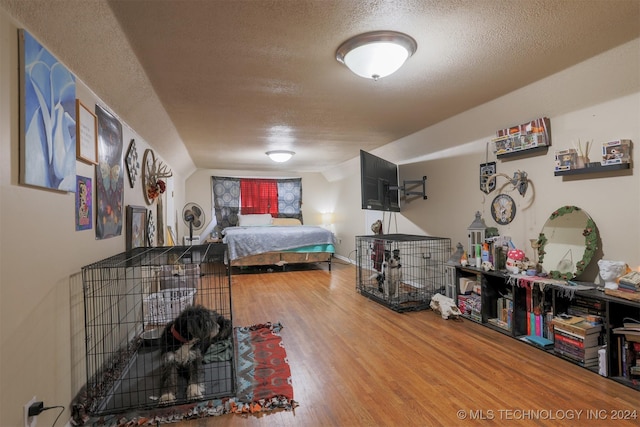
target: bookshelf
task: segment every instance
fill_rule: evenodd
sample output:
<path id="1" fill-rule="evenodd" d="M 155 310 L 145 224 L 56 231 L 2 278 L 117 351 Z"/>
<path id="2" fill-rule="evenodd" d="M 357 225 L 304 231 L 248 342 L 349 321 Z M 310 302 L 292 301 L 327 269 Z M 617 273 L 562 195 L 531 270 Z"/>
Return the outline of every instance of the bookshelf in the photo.
<path id="1" fill-rule="evenodd" d="M 631 318 L 640 319 L 640 301 L 616 297 L 595 289 L 589 290 L 576 290 L 570 297 L 563 289 L 552 286 L 546 286 L 543 292 L 536 284 L 528 290 L 509 280 L 509 275 L 498 271 L 485 272 L 479 268 L 455 266 L 455 299 L 465 318 L 519 340 L 577 365 L 634 389 L 640 392 L 640 376 L 630 376 L 624 358 L 628 356 L 623 335 L 615 333 L 614 329 L 623 326 L 624 319 Z M 562 354 L 562 347 L 554 341 L 554 328 L 549 327 L 549 319 L 561 313 L 567 313 L 577 316 L 589 314 L 599 316 L 603 319 L 603 324 L 597 334 L 597 349 L 605 348 L 605 365 L 578 362 L 575 358 Z M 475 286 L 476 292 L 467 295 L 461 294 L 458 284 L 460 279 L 475 281 L 480 286 Z M 545 339 L 533 340 L 531 336 L 536 328 L 546 329 L 546 334 L 541 334 L 554 344 L 545 343 Z"/>

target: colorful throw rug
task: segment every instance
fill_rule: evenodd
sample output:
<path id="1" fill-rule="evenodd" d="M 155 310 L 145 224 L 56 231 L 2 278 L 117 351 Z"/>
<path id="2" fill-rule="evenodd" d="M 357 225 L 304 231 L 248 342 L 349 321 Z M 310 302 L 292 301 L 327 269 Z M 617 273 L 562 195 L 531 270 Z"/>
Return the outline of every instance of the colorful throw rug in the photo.
<path id="1" fill-rule="evenodd" d="M 237 392 L 235 397 L 230 397 L 196 402 L 147 410 L 132 410 L 124 414 L 105 415 L 98 417 L 86 417 L 81 420 L 74 418 L 71 425 L 102 426 L 145 426 L 179 422 L 177 421 L 229 414 L 254 414 L 258 415 L 275 410 L 292 410 L 299 405 L 293 398 L 293 389 L 291 379 L 291 373 L 282 339 L 279 333 L 283 326 L 279 323 L 269 323 L 234 328 L 234 355 L 236 363 L 236 380 Z M 205 355 L 205 361 L 220 358 L 229 349 L 222 348 L 212 349 L 212 354 Z"/>

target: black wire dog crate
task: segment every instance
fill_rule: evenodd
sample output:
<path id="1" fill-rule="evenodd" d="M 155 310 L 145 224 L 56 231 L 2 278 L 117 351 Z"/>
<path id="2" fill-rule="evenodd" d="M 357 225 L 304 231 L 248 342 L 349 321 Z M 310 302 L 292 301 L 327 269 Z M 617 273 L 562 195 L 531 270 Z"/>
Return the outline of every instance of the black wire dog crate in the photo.
<path id="1" fill-rule="evenodd" d="M 444 292 L 446 281 L 445 265 L 451 254 L 451 243 L 449 238 L 401 234 L 387 234 L 389 235 L 356 236 L 357 292 L 395 311 L 402 312 L 428 309 L 432 297 L 435 293 Z"/>
<path id="2" fill-rule="evenodd" d="M 84 298 L 87 384 L 81 398 L 83 411 L 89 416 L 112 414 L 131 409 L 150 409 L 154 407 L 185 403 L 191 400 L 187 396 L 187 379 L 182 375 L 178 376 L 175 399 L 167 403 L 160 400 L 163 376 L 167 372 L 163 364 L 160 336 L 168 323 L 177 317 L 186 307 L 199 306 L 214 310 L 232 323 L 231 296 L 231 275 L 226 260 L 226 244 L 210 244 L 193 246 L 145 248 L 137 248 L 100 261 L 82 268 Z M 209 347 L 204 355 L 200 373 L 204 389 L 198 399 L 213 399 L 235 395 L 235 370 L 233 360 L 233 336 Z"/>

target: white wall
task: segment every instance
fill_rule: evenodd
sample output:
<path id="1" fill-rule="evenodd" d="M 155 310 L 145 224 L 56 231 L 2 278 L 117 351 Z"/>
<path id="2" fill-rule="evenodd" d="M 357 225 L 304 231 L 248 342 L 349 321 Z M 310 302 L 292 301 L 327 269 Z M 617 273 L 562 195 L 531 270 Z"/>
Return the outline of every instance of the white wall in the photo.
<path id="1" fill-rule="evenodd" d="M 23 405 L 35 395 L 48 406 L 61 405 L 67 407 L 85 381 L 84 360 L 82 285 L 78 274 L 83 266 L 125 250 L 125 224 L 121 236 L 103 240 L 95 239 L 95 223 L 91 230 L 75 232 L 75 195 L 19 186 L 18 38 L 17 25 L 4 12 L 0 11 L 0 252 L 0 405 L 0 426 L 24 426 Z M 176 174 L 170 181 L 175 193 L 175 202 L 170 192 L 165 193 L 165 206 L 183 205 L 185 177 Z M 145 205 L 140 183 L 132 190 L 125 175 L 124 205 Z M 133 137 L 136 141 L 140 158 L 149 145 L 122 121 L 124 151 Z M 77 81 L 77 97 L 90 108 L 97 102 L 109 109 L 82 82 Z M 94 168 L 78 161 L 76 174 L 95 178 Z M 47 411 L 38 417 L 38 425 L 52 425 L 57 411 Z M 70 418 L 67 411 L 58 422 L 63 424 Z"/>

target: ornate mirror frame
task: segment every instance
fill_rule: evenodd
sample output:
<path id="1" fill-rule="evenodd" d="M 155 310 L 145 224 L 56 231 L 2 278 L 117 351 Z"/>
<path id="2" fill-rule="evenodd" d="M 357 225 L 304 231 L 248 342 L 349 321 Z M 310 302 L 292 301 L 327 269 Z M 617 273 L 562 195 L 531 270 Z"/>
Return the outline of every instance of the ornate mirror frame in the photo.
<path id="1" fill-rule="evenodd" d="M 552 270 L 547 272 L 551 278 L 563 280 L 570 280 L 582 274 L 592 259 L 597 249 L 598 236 L 597 229 L 594 222 L 589 215 L 580 208 L 575 206 L 564 206 L 553 212 L 543 227 L 543 231 L 539 235 L 537 243 L 538 247 L 538 254 L 539 264 L 542 265 L 546 252 L 545 247 L 549 242 L 549 238 L 544 233 L 545 228 L 555 219 L 576 212 L 581 212 L 586 218 L 584 227 L 582 234 L 584 237 L 585 247 L 582 259 L 576 262 L 573 272 L 561 272 L 556 270 Z"/>

